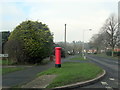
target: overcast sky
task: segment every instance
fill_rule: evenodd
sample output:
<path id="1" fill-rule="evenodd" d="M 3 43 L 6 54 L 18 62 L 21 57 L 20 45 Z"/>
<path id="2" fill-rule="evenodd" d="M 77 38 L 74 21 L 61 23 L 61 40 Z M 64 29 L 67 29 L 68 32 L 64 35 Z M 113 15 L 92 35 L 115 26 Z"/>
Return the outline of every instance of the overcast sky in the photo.
<path id="1" fill-rule="evenodd" d="M 86 41 L 90 40 L 91 36 L 94 34 L 98 33 L 98 32 L 100 28 L 104 23 L 106 19 L 111 15 L 109 14 L 115 13 L 117 16 L 118 6 L 118 1 L 120 0 L 1 0 L 0 3 L 0 30 L 9 30 L 11 31 L 18 25 L 23 21 L 28 20 L 37 20 L 46 24 L 47 24 L 50 29 L 50 31 L 54 33 L 54 40 L 55 42 L 64 41 L 64 24 L 67 24 L 67 41 L 69 42 L 83 40 L 83 31 L 84 33 L 84 40 Z M 92 31 L 88 31 L 88 29 L 92 29 Z"/>

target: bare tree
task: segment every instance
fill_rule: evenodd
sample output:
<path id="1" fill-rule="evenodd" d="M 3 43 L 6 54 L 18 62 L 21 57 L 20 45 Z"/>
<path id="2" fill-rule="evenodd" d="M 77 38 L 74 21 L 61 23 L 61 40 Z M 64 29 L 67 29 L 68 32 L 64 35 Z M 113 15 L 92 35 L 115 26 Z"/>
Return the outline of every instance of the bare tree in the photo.
<path id="1" fill-rule="evenodd" d="M 117 46 L 120 47 L 120 24 L 118 20 L 118 31 L 117 36 L 118 34 L 117 39 Z"/>
<path id="2" fill-rule="evenodd" d="M 112 57 L 114 53 L 114 49 L 115 47 L 120 45 L 120 32 L 118 28 L 119 24 L 118 25 L 117 17 L 116 16 L 112 14 L 106 21 L 102 28 L 100 30 L 99 34 L 94 35 L 91 39 L 92 47 L 96 48 L 98 52 L 99 49 L 103 49 L 106 50 L 109 46 L 112 50 Z"/>
<path id="3" fill-rule="evenodd" d="M 116 19 L 115 15 L 111 15 L 106 21 L 103 27 L 103 29 L 105 32 L 107 36 L 106 37 L 107 44 L 111 47 L 112 51 L 112 57 L 113 55 L 114 49 L 117 43 L 119 34 L 118 33 L 118 26 L 117 17 Z"/>
<path id="4" fill-rule="evenodd" d="M 104 40 L 103 35 L 103 33 L 99 33 L 101 34 L 95 34 L 94 37 L 93 35 L 89 44 L 92 49 L 96 49 L 97 50 L 97 54 L 103 46 L 104 45 L 103 40 Z"/>
<path id="5" fill-rule="evenodd" d="M 9 54 L 9 61 L 10 59 L 12 63 L 25 63 L 25 59 L 26 61 L 27 59 L 25 55 L 25 53 L 23 49 L 23 45 L 21 45 L 21 42 L 17 40 L 10 40 L 6 42 L 4 46 L 4 52 Z"/>
<path id="6" fill-rule="evenodd" d="M 74 53 L 77 53 L 82 51 L 82 42 L 80 41 L 74 41 L 70 43 L 67 42 L 65 46 L 65 43 L 63 42 L 58 42 L 57 44 L 61 46 L 63 48 L 66 46 L 66 51 L 70 51 L 70 52 L 74 51 Z"/>

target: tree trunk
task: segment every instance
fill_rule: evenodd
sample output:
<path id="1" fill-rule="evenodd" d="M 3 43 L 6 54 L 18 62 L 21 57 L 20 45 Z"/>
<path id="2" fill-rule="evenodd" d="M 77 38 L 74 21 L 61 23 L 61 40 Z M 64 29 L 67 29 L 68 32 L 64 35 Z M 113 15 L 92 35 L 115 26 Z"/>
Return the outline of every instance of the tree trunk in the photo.
<path id="1" fill-rule="evenodd" d="M 114 55 L 114 48 L 112 48 L 112 58 Z"/>

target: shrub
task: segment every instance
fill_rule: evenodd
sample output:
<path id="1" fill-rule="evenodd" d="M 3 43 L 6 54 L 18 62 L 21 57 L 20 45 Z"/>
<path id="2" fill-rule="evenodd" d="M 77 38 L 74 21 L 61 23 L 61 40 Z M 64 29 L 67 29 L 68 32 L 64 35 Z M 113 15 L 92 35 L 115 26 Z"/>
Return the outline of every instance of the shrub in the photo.
<path id="1" fill-rule="evenodd" d="M 111 51 L 107 51 L 106 54 L 106 55 L 111 56 L 112 56 L 112 52 Z M 120 56 L 120 51 L 118 52 L 114 52 L 114 56 Z"/>
<path id="2" fill-rule="evenodd" d="M 107 56 L 111 56 L 112 54 L 112 52 L 111 51 L 107 51 L 106 54 Z"/>
<path id="3" fill-rule="evenodd" d="M 9 37 L 8 42 L 6 44 L 6 50 L 10 56 L 10 59 L 16 59 L 16 61 L 21 62 L 38 63 L 42 61 L 42 59 L 43 59 L 50 55 L 52 49 L 53 41 L 53 37 L 47 25 L 37 21 L 32 21 L 28 20 L 23 22 L 15 28 Z M 8 46 L 11 46 L 9 49 Z M 12 52 L 14 53 L 11 53 Z M 14 55 L 11 55 L 12 54 Z"/>

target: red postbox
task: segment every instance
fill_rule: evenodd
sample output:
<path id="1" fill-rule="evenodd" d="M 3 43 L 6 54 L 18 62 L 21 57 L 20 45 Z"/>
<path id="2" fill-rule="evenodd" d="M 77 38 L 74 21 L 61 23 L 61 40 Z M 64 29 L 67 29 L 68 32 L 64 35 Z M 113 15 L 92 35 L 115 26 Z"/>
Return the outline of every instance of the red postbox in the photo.
<path id="1" fill-rule="evenodd" d="M 55 67 L 61 67 L 61 47 L 55 47 Z"/>

